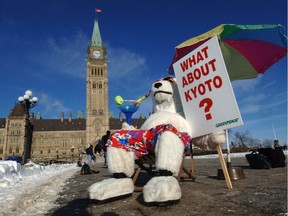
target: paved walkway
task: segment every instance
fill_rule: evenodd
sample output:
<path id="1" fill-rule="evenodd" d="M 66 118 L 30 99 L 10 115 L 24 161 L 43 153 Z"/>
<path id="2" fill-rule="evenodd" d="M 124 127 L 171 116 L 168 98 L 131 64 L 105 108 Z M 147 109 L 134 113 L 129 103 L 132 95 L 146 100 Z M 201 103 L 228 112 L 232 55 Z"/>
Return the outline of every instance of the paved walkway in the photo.
<path id="1" fill-rule="evenodd" d="M 93 167 L 93 169 L 98 169 L 101 173 L 88 175 L 81 175 L 79 167 L 79 173 L 70 178 L 63 192 L 60 193 L 60 197 L 57 201 L 59 207 L 50 211 L 46 216 L 82 215 L 80 216 L 91 215 L 114 216 L 119 215 L 127 216 L 131 215 L 135 216 L 152 215 L 162 216 L 189 215 L 211 215 L 215 216 L 219 215 L 251 215 L 255 216 L 270 215 L 287 215 L 287 167 L 262 170 L 250 169 L 249 165 L 245 157 L 241 158 L 231 158 L 232 166 L 242 168 L 246 178 L 238 181 L 232 181 L 233 189 L 228 189 L 224 180 L 218 180 L 217 176 L 217 172 L 220 167 L 220 163 L 218 159 L 195 159 L 196 173 L 196 182 L 188 181 L 180 182 L 182 193 L 182 197 L 179 203 L 174 205 L 161 207 L 153 206 L 147 206 L 143 200 L 142 193 L 138 192 L 134 192 L 130 197 L 104 204 L 99 205 L 95 204 L 88 199 L 87 188 L 95 182 L 112 176 L 103 165 L 103 158 L 98 157 L 98 161 Z"/>

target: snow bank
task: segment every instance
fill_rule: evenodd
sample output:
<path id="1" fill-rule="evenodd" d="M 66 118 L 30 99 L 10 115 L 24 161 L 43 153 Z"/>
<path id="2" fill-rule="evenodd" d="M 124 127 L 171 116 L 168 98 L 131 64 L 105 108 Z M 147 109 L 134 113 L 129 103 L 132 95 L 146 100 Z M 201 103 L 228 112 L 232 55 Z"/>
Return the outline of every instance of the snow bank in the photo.
<path id="1" fill-rule="evenodd" d="M 55 206 L 55 202 L 58 196 L 58 194 L 66 183 L 67 179 L 76 173 L 74 172 L 80 171 L 80 168 L 75 165 L 77 164 L 54 164 L 46 166 L 42 166 L 34 163 L 25 164 L 25 166 L 22 166 L 18 163 L 14 161 L 0 161 L 0 203 L 1 215 L 44 215 L 47 211 Z"/>

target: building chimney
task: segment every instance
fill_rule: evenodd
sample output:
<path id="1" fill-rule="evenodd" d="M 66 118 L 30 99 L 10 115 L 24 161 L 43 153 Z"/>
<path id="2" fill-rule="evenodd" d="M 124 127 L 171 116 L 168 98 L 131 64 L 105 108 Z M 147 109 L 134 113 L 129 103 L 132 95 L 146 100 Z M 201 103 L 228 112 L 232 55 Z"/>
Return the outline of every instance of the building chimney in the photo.
<path id="1" fill-rule="evenodd" d="M 72 113 L 70 111 L 69 116 L 69 122 L 72 122 Z"/>

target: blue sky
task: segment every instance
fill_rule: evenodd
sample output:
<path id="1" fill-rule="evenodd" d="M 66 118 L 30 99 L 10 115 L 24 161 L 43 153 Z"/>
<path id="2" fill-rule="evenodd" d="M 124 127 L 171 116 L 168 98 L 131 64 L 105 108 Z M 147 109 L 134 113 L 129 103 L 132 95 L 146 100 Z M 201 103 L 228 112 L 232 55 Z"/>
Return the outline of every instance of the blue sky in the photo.
<path id="1" fill-rule="evenodd" d="M 95 8 L 102 8 L 102 13 L 97 13 L 102 39 L 108 52 L 109 92 L 109 106 L 115 117 L 120 114 L 114 102 L 114 97 L 119 94 L 125 99 L 136 99 L 148 92 L 152 82 L 167 75 L 167 69 L 171 62 L 176 46 L 185 40 L 203 33 L 223 23 L 240 24 L 280 24 L 287 27 L 287 0 L 281 0 L 240 0 L 236 1 L 226 0 L 209 1 L 173 0 L 82 0 L 51 0 L 47 1 L 31 0 L 0 0 L 0 68 L 1 74 L 0 97 L 0 117 L 5 118 L 16 103 L 19 96 L 23 95 L 26 89 L 30 89 L 39 99 L 39 105 L 33 109 L 34 113 L 40 112 L 44 119 L 60 117 L 60 113 L 64 111 L 66 119 L 71 111 L 74 118 L 81 109 L 85 116 L 86 102 L 85 84 L 87 48 L 91 39 L 95 15 Z M 233 87 L 243 120 L 245 125 L 232 129 L 233 132 L 249 130 L 252 136 L 261 140 L 266 138 L 274 140 L 273 123 L 276 135 L 282 144 L 287 142 L 287 57 L 286 57 L 266 71 L 265 75 L 252 80 L 233 82 Z M 133 117 L 139 117 L 142 112 L 147 116 L 151 109 L 151 102 L 148 98 Z"/>

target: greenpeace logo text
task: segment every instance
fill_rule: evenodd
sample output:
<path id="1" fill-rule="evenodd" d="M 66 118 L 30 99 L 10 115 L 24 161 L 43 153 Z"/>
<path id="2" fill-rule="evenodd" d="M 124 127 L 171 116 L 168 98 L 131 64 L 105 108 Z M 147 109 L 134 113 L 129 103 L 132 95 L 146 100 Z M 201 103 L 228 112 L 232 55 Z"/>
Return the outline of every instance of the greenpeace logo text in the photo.
<path id="1" fill-rule="evenodd" d="M 237 119 L 228 120 L 224 122 L 218 123 L 217 122 L 216 127 L 219 127 L 224 126 L 230 124 L 237 123 L 239 119 L 240 118 L 235 118 Z"/>

